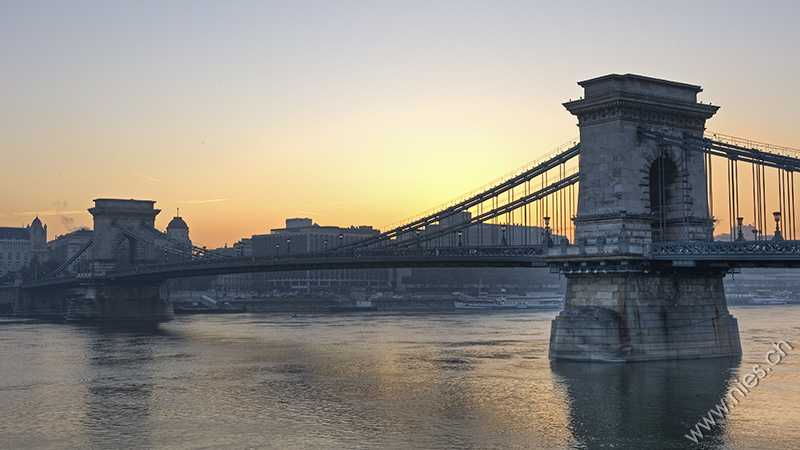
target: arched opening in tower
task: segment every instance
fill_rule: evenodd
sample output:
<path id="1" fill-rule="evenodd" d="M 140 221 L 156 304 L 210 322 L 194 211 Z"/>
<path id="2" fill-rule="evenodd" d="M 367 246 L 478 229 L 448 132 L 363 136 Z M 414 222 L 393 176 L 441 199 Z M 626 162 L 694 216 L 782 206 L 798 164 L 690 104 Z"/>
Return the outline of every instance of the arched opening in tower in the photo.
<path id="1" fill-rule="evenodd" d="M 652 241 L 656 242 L 672 240 L 678 237 L 672 230 L 680 225 L 681 220 L 680 191 L 680 182 L 677 167 L 673 161 L 667 157 L 661 156 L 656 159 L 651 166 L 649 174 L 650 209 L 654 216 L 652 224 Z"/>

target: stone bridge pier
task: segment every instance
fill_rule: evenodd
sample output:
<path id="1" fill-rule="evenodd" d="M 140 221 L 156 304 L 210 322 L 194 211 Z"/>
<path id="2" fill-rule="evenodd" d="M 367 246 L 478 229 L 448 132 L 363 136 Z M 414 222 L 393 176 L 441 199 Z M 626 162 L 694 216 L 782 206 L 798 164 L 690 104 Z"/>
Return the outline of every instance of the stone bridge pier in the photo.
<path id="1" fill-rule="evenodd" d="M 679 267 L 648 261 L 647 254 L 653 242 L 678 241 L 708 241 L 713 239 L 713 220 L 709 215 L 703 154 L 640 139 L 638 130 L 642 128 L 682 137 L 686 135 L 702 137 L 706 122 L 719 107 L 697 102 L 698 86 L 627 74 L 605 76 L 578 83 L 585 89 L 583 99 L 565 103 L 565 107 L 578 118 L 580 133 L 580 181 L 577 213 L 574 219 L 576 245 L 551 248 L 546 260 L 568 278 L 564 309 L 551 324 L 550 358 L 556 360 L 628 361 L 741 355 L 737 321 L 728 312 L 723 285 L 726 269 L 718 267 Z"/>

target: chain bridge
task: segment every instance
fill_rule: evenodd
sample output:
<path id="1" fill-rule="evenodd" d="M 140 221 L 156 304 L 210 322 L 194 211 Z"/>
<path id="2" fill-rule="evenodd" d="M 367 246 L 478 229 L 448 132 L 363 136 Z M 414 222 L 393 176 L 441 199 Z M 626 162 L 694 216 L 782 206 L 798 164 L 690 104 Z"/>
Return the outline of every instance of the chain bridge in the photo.
<path id="1" fill-rule="evenodd" d="M 722 279 L 728 273 L 744 267 L 800 267 L 800 241 L 796 240 L 794 174 L 800 170 L 800 154 L 794 150 L 706 131 L 706 123 L 720 107 L 696 101 L 700 86 L 628 74 L 610 75 L 580 82 L 585 96 L 563 104 L 577 118 L 580 135 L 549 154 L 463 196 L 391 226 L 379 234 L 357 241 L 343 242 L 321 251 L 246 258 L 226 256 L 175 240 L 155 228 L 154 201 L 95 199 L 93 239 L 80 252 L 91 249 L 92 263 L 76 268 L 79 253 L 43 279 L 23 284 L 18 302 L 21 311 L 36 311 L 67 302 L 76 317 L 124 318 L 138 316 L 165 319 L 171 314 L 170 305 L 158 297 L 158 284 L 167 279 L 232 273 L 349 268 L 409 267 L 546 267 L 567 277 L 565 308 L 553 322 L 549 356 L 554 359 L 619 361 L 740 355 L 737 320 L 728 313 Z M 743 233 L 743 227 L 752 229 L 752 237 Z"/>

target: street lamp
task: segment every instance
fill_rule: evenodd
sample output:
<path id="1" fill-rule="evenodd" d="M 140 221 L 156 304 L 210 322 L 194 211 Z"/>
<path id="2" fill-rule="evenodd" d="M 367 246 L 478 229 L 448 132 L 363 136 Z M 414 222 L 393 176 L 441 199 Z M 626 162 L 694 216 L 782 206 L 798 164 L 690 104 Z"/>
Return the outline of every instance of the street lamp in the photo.
<path id="1" fill-rule="evenodd" d="M 328 248 L 328 239 L 324 239 L 324 249 L 327 250 Z"/>
<path id="2" fill-rule="evenodd" d="M 502 237 L 501 241 L 501 245 L 507 245 L 506 234 L 506 224 L 502 224 L 501 227 Z"/>
<path id="3" fill-rule="evenodd" d="M 549 229 L 550 217 L 546 216 L 542 219 L 544 219 L 545 227 L 545 236 L 544 243 L 547 247 L 548 246 L 552 244 L 552 242 L 550 238 L 550 227 Z"/>
<path id="4" fill-rule="evenodd" d="M 773 212 L 774 219 L 776 223 L 776 230 L 772 240 L 779 240 L 777 241 L 783 240 L 783 238 L 781 234 L 780 226 L 781 216 L 781 212 L 779 211 L 775 211 L 777 212 Z"/>
<path id="5" fill-rule="evenodd" d="M 279 254 L 279 248 L 280 244 L 276 243 L 275 245 L 276 251 L 276 255 Z"/>
<path id="6" fill-rule="evenodd" d="M 421 247 L 421 243 L 420 239 L 421 231 L 420 229 L 416 229 L 415 232 L 417 243 L 417 245 Z"/>
<path id="7" fill-rule="evenodd" d="M 458 238 L 458 246 L 463 246 L 462 239 L 463 232 L 464 231 L 460 230 L 457 232 Z"/>
<path id="8" fill-rule="evenodd" d="M 745 239 L 742 232 L 743 218 L 741 217 L 737 217 L 738 229 L 738 235 L 736 239 L 736 241 L 744 241 Z"/>
<path id="9" fill-rule="evenodd" d="M 339 239 L 339 246 L 341 247 L 343 244 L 343 233 L 339 233 L 338 237 Z"/>
<path id="10" fill-rule="evenodd" d="M 290 242 L 291 244 L 291 238 L 287 238 L 286 240 L 287 246 L 287 254 L 290 253 L 291 253 Z"/>

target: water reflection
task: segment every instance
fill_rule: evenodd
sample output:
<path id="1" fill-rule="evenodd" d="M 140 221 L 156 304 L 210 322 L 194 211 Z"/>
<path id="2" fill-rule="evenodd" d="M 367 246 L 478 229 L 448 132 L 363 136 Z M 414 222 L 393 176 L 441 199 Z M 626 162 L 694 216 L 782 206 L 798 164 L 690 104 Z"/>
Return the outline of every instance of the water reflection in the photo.
<path id="1" fill-rule="evenodd" d="M 708 414 L 709 409 L 717 405 L 728 390 L 728 384 L 736 375 L 740 362 L 738 358 L 711 358 L 694 360 L 660 361 L 620 364 L 568 362 L 552 362 L 551 367 L 556 377 L 556 383 L 562 385 L 566 391 L 569 407 L 569 422 L 573 436 L 579 447 L 592 448 L 602 447 L 647 449 L 699 448 L 685 437 L 700 418 Z M 705 433 L 700 448 L 718 448 L 723 446 L 726 425 L 724 421 Z"/>
<path id="2" fill-rule="evenodd" d="M 151 445 L 150 440 L 151 429 L 150 416 L 151 398 L 153 390 L 153 371 L 154 349 L 152 343 L 154 336 L 163 335 L 155 325 L 96 324 L 80 326 L 87 337 L 85 357 L 87 361 L 85 376 L 82 383 L 85 390 L 83 414 L 79 422 L 85 430 L 87 442 L 99 448 L 110 442 L 126 445 L 147 447 Z"/>

